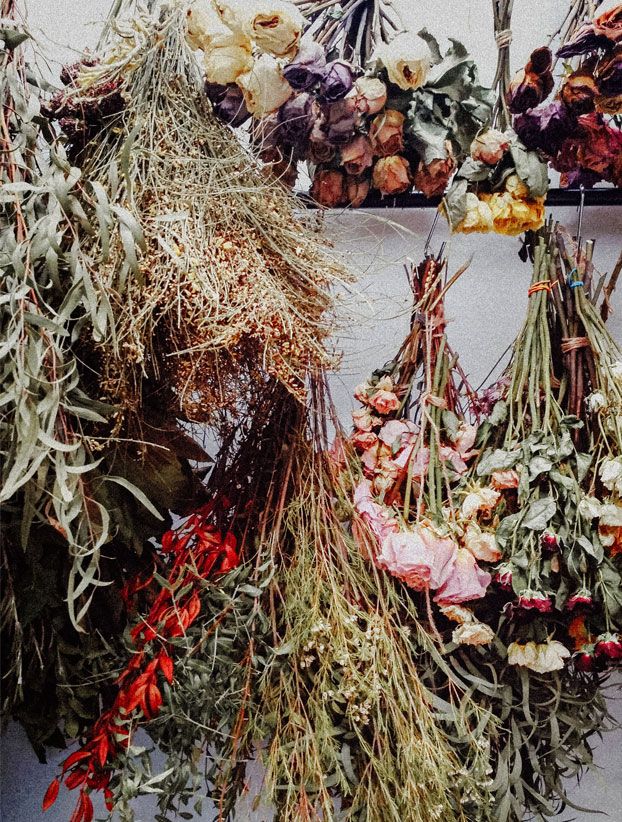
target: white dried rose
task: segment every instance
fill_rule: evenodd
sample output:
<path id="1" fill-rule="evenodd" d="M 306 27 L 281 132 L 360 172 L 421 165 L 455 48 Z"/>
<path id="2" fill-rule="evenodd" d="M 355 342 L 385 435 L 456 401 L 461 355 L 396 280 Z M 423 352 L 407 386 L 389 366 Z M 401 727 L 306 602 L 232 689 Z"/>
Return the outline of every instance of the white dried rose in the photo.
<path id="1" fill-rule="evenodd" d="M 604 486 L 608 489 L 615 492 L 622 497 L 622 457 L 616 457 L 604 460 L 601 466 L 599 473 L 600 478 Z"/>
<path id="2" fill-rule="evenodd" d="M 464 519 L 470 519 L 480 511 L 490 511 L 496 504 L 500 497 L 500 492 L 488 487 L 477 488 L 466 495 L 461 507 L 461 514 Z"/>
<path id="3" fill-rule="evenodd" d="M 244 31 L 255 43 L 258 48 L 265 52 L 278 57 L 291 58 L 298 52 L 305 19 L 296 6 L 286 0 L 252 0 L 240 14 Z"/>
<path id="4" fill-rule="evenodd" d="M 383 43 L 376 49 L 375 58 L 380 61 L 386 70 L 390 81 L 405 90 L 416 89 L 424 84 L 432 66 L 432 55 L 426 42 L 419 36 L 406 32 L 397 36 L 389 43 Z"/>
<path id="5" fill-rule="evenodd" d="M 524 644 L 515 642 L 511 643 L 508 647 L 508 664 L 526 667 L 539 673 L 544 673 L 562 669 L 564 665 L 564 660 L 570 656 L 570 651 L 561 643 L 555 640 L 544 643 L 536 643 L 531 641 Z"/>
<path id="6" fill-rule="evenodd" d="M 293 95 L 293 90 L 289 84 L 283 76 L 281 69 L 275 58 L 267 54 L 262 54 L 254 63 L 250 70 L 238 77 L 237 82 L 244 95 L 245 102 L 249 112 L 260 118 L 266 116 L 281 107 Z"/>
<path id="7" fill-rule="evenodd" d="M 473 621 L 464 623 L 455 628 L 452 634 L 452 641 L 457 644 L 478 645 L 483 645 L 488 644 L 493 641 L 495 635 L 493 630 L 487 625 L 478 621 Z"/>
<path id="8" fill-rule="evenodd" d="M 237 45 L 226 45 L 212 48 L 204 54 L 204 66 L 208 82 L 224 85 L 236 82 L 240 76 L 249 71 L 253 64 L 252 54 L 245 48 Z"/>
<path id="9" fill-rule="evenodd" d="M 249 38 L 240 31 L 234 32 L 225 24 L 216 10 L 211 0 L 194 0 L 187 13 L 187 41 L 191 48 L 206 51 L 217 46 L 240 46 L 246 48 L 250 53 L 251 47 Z"/>
<path id="10" fill-rule="evenodd" d="M 597 498 L 590 496 L 584 496 L 580 501 L 577 509 L 579 514 L 586 519 L 590 520 L 600 516 L 602 508 L 602 503 Z"/>
<path id="11" fill-rule="evenodd" d="M 496 540 L 494 533 L 483 532 L 476 523 L 472 522 L 467 527 L 464 537 L 464 545 L 477 560 L 485 562 L 495 562 L 499 560 L 502 555 Z"/>

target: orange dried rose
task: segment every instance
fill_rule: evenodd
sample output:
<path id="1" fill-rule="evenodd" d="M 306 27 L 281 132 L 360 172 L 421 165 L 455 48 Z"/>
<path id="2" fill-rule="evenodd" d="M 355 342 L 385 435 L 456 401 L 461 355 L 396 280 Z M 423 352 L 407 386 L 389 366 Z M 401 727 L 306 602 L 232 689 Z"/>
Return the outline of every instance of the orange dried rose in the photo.
<path id="1" fill-rule="evenodd" d="M 373 165 L 373 153 L 371 144 L 368 138 L 362 135 L 360 135 L 353 140 L 341 148 L 341 161 L 347 174 L 357 176 L 361 174 Z"/>
<path id="2" fill-rule="evenodd" d="M 448 182 L 456 167 L 456 163 L 449 144 L 447 157 L 443 159 L 439 158 L 425 166 L 421 160 L 414 177 L 415 187 L 425 195 L 431 197 L 443 194 L 447 186 Z"/>
<path id="3" fill-rule="evenodd" d="M 318 169 L 314 176 L 311 188 L 310 193 L 313 198 L 318 204 L 328 208 L 333 208 L 345 205 L 347 202 L 347 197 L 345 187 L 345 176 L 340 170 L 334 169 Z"/>
<path id="4" fill-rule="evenodd" d="M 404 156 L 397 155 L 379 158 L 373 170 L 373 186 L 377 189 L 384 195 L 393 195 L 405 192 L 410 188 L 412 182 L 410 167 L 408 161 Z"/>
<path id="5" fill-rule="evenodd" d="M 370 138 L 374 153 L 378 156 L 384 157 L 397 154 L 403 150 L 404 145 L 403 132 L 405 117 L 401 112 L 391 109 L 387 109 L 373 119 L 370 129 Z"/>
<path id="6" fill-rule="evenodd" d="M 354 207 L 360 207 L 366 199 L 369 193 L 371 183 L 367 177 L 353 176 L 347 176 L 346 181 L 346 191 L 349 204 Z"/>

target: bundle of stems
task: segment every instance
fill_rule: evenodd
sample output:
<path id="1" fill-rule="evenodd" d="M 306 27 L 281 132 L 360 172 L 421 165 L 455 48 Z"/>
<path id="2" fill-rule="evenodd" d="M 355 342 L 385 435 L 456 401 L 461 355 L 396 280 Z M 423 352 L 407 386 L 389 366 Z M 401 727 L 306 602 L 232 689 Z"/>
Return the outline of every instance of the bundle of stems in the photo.
<path id="1" fill-rule="evenodd" d="M 101 129 L 78 156 L 84 173 L 98 191 L 109 191 L 113 212 L 122 215 L 122 231 L 94 238 L 94 249 L 106 248 L 97 286 L 109 294 L 114 318 L 115 337 L 98 347 L 104 392 L 136 416 L 150 398 L 180 418 L 210 422 L 215 409 L 240 410 L 235 404 L 269 376 L 275 376 L 300 400 L 304 399 L 306 370 L 334 363 L 326 345 L 332 327 L 330 287 L 348 276 L 320 240 L 315 229 L 296 213 L 295 199 L 277 182 L 268 181 L 257 163 L 229 129 L 216 118 L 203 92 L 199 64 L 186 42 L 184 9 L 164 6 L 157 17 L 136 11 L 129 23 L 120 21 L 134 6 L 130 0 L 120 4 L 100 63 L 82 67 L 69 94 L 77 104 L 94 90 L 122 85 L 125 110 L 105 120 Z"/>
<path id="2" fill-rule="evenodd" d="M 395 35 L 403 30 L 403 24 L 392 0 L 293 0 L 303 14 L 313 22 L 312 29 L 314 40 L 322 45 L 328 53 L 364 68 L 370 60 L 378 44 L 389 42 Z"/>

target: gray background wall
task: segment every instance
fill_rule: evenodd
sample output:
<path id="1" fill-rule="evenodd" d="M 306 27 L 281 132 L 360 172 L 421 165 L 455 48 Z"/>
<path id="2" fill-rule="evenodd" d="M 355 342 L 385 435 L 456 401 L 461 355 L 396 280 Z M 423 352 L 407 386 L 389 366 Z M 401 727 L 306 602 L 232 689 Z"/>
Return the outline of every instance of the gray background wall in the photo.
<path id="1" fill-rule="evenodd" d="M 350 265 L 360 277 L 354 291 L 344 298 L 342 327 L 336 341 L 344 351 L 343 370 L 332 378 L 331 389 L 344 420 L 353 406 L 351 396 L 354 386 L 376 366 L 390 359 L 408 327 L 409 294 L 403 263 L 420 258 L 433 218 L 433 211 L 358 212 L 327 216 L 326 231 L 339 247 L 349 254 Z M 451 272 L 470 259 L 472 263 L 446 298 L 450 337 L 474 386 L 479 384 L 514 337 L 524 317 L 530 269 L 518 259 L 519 240 L 488 235 L 447 238 L 444 224 L 440 220 L 431 245 L 436 251 L 443 240 L 447 240 Z M 68 820 L 75 800 L 63 790 L 56 806 L 43 817 L 40 801 L 61 757 L 52 755 L 48 766 L 39 766 L 20 728 L 11 726 L 1 742 L 1 773 L 0 816 L 3 822 L 35 822 L 40 819 Z M 476 56 L 484 83 L 492 80 L 496 60 L 490 0 L 429 0 L 425 3 L 408 0 L 394 0 L 415 31 L 424 25 L 439 38 L 451 36 L 461 39 Z M 93 46 L 109 6 L 109 0 L 27 0 L 29 23 L 50 57 L 49 72 L 56 75 L 59 66 L 84 46 Z M 599 766 L 577 787 L 570 787 L 570 795 L 576 804 L 606 812 L 614 822 L 622 822 L 622 732 L 612 732 L 597 743 L 596 760 Z M 521 0 L 514 5 L 512 66 L 521 66 L 534 46 L 542 44 L 557 26 L 567 7 L 567 0 Z M 600 271 L 610 271 L 622 245 L 622 208 L 606 210 L 586 209 L 583 233 L 586 238 L 597 238 L 595 260 Z M 622 292 L 616 296 L 616 313 L 609 323 L 617 339 L 622 341 Z M 570 228 L 576 227 L 577 214 L 574 208 L 555 209 L 554 216 Z M 596 813 L 567 810 L 560 818 L 564 822 L 597 820 Z M 153 805 L 147 801 L 137 803 L 137 818 L 143 822 L 154 820 Z M 239 818 L 251 822 L 267 822 L 269 814 L 242 809 Z M 622 708 L 616 700 L 620 689 L 612 690 L 611 709 L 622 722 Z M 616 4 L 608 1 L 603 8 Z"/>

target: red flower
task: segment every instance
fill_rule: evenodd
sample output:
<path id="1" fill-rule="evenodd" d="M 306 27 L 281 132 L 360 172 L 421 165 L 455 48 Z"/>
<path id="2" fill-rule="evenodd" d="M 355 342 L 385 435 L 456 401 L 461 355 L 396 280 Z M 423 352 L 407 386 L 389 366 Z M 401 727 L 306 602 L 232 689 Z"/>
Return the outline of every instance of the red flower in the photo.
<path id="1" fill-rule="evenodd" d="M 42 803 L 42 810 L 45 811 L 51 807 L 57 799 L 59 791 L 60 785 L 60 780 L 56 777 L 50 784 L 47 789 Z"/>
<path id="2" fill-rule="evenodd" d="M 560 545 L 558 536 L 556 534 L 549 532 L 544 532 L 541 536 L 541 545 L 544 551 L 549 554 L 558 553 Z"/>
<path id="3" fill-rule="evenodd" d="M 622 642 L 618 634 L 605 633 L 599 636 L 596 644 L 595 651 L 596 656 L 609 660 L 615 661 L 622 660 Z"/>
<path id="4" fill-rule="evenodd" d="M 512 571 L 511 567 L 507 565 L 502 566 L 498 567 L 493 577 L 494 582 L 502 589 L 506 591 L 512 591 Z"/>
<path id="5" fill-rule="evenodd" d="M 593 604 L 591 593 L 585 589 L 583 589 L 570 596 L 565 605 L 567 611 L 572 611 L 578 608 L 585 607 L 591 607 Z"/>
<path id="6" fill-rule="evenodd" d="M 521 593 L 518 598 L 517 607 L 527 611 L 534 610 L 540 613 L 550 613 L 553 609 L 553 604 L 549 597 L 540 592 L 532 591 L 527 590 Z"/>

